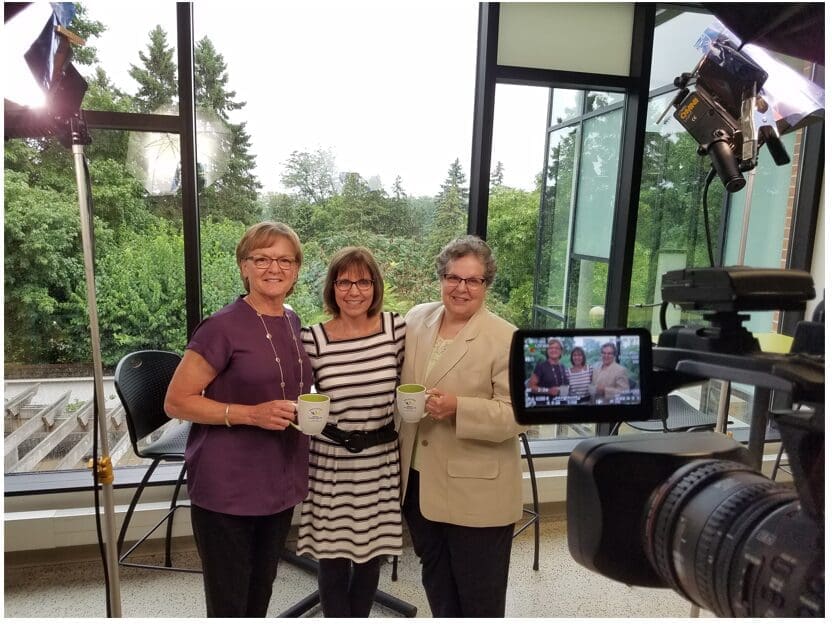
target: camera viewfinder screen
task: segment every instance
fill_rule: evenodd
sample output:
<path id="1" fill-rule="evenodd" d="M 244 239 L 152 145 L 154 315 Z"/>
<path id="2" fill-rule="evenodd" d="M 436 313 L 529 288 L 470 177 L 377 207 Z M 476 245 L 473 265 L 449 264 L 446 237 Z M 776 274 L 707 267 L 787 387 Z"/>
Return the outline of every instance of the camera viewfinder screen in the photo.
<path id="1" fill-rule="evenodd" d="M 512 396 L 518 421 L 528 423 L 549 414 L 558 421 L 569 418 L 577 420 L 598 421 L 615 417 L 618 413 L 629 415 L 645 413 L 648 399 L 645 387 L 651 367 L 649 334 L 632 330 L 608 330 L 605 334 L 596 330 L 563 330 L 554 329 L 547 331 L 518 331 L 512 348 L 511 371 Z"/>

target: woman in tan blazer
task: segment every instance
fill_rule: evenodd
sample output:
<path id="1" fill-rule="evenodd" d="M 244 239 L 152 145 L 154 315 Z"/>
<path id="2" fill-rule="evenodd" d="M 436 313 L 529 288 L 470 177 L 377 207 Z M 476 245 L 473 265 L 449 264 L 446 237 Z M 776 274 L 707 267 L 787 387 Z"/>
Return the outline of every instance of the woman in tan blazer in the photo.
<path id="1" fill-rule="evenodd" d="M 446 245 L 435 260 L 441 283 L 442 301 L 418 305 L 406 314 L 407 329 L 401 383 L 421 383 L 429 389 L 425 416 L 419 423 L 400 423 L 403 510 L 417 555 L 422 561 L 422 580 L 434 617 L 504 617 L 510 553 L 514 524 L 522 515 L 520 456 L 517 435 L 523 430 L 515 421 L 508 389 L 508 354 L 515 327 L 484 308 L 485 295 L 496 274 L 496 264 L 486 243 L 474 236 L 465 236 Z"/>

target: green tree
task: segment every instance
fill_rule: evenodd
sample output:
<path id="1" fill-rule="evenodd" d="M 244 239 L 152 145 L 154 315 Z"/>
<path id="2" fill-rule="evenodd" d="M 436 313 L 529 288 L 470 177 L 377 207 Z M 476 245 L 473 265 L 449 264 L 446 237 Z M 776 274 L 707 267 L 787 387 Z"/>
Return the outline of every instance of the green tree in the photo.
<path id="1" fill-rule="evenodd" d="M 263 216 L 257 195 L 262 186 L 254 174 L 256 164 L 254 156 L 251 152 L 251 138 L 246 129 L 246 123 L 232 124 L 229 118 L 229 113 L 243 109 L 246 103 L 236 100 L 236 92 L 228 88 L 229 77 L 225 60 L 208 38 L 204 37 L 196 45 L 194 55 L 195 77 L 195 99 L 198 107 L 215 113 L 231 132 L 227 139 L 223 136 L 219 152 L 231 154 L 225 171 L 213 184 L 201 190 L 201 214 L 212 219 L 227 218 L 246 223 L 258 221 Z"/>
<path id="2" fill-rule="evenodd" d="M 498 266 L 497 277 L 490 291 L 489 305 L 494 310 L 519 327 L 532 327 L 532 298 L 535 267 L 536 246 L 528 244 L 536 240 L 540 194 L 537 190 L 529 192 L 499 185 L 491 194 L 489 200 L 489 214 L 488 243 L 494 253 Z"/>
<path id="3" fill-rule="evenodd" d="M 75 14 L 69 26 L 70 30 L 86 41 L 83 46 L 76 45 L 72 44 L 72 61 L 75 66 L 91 66 L 98 60 L 97 55 L 97 49 L 91 44 L 91 40 L 99 36 L 106 31 L 106 27 L 99 21 L 89 19 L 87 15 L 87 8 L 83 5 L 79 3 L 74 3 Z"/>
<path id="4" fill-rule="evenodd" d="M 447 176 L 436 199 L 436 207 L 433 225 L 429 237 L 431 248 L 435 250 L 434 254 L 453 238 L 463 235 L 466 231 L 468 208 L 468 190 L 466 186 L 466 178 L 458 157 L 449 168 Z"/>
<path id="5" fill-rule="evenodd" d="M 168 45 L 166 32 L 158 25 L 149 33 L 150 39 L 146 52 L 139 51 L 139 57 L 142 63 L 141 67 L 130 63 L 128 74 L 140 85 L 135 100 L 140 112 L 153 112 L 163 105 L 169 105 L 177 101 L 178 91 L 176 65 L 174 61 L 174 48 Z"/>
<path id="6" fill-rule="evenodd" d="M 289 189 L 295 190 L 297 194 L 309 202 L 315 204 L 322 204 L 334 195 L 335 166 L 334 157 L 330 151 L 319 149 L 312 153 L 301 151 L 293 151 L 288 159 L 283 165 L 282 184 Z"/>
<path id="7" fill-rule="evenodd" d="M 82 108 L 89 110 L 96 110 L 120 112 L 129 112 L 133 110 L 134 104 L 131 97 L 115 87 L 103 69 L 97 67 L 92 77 L 88 79 L 88 88 L 83 101 Z M 91 144 L 86 147 L 85 153 L 89 160 L 93 162 L 102 158 L 110 158 L 122 163 L 126 162 L 129 131 L 123 131 L 90 129 Z"/>
<path id="8" fill-rule="evenodd" d="M 490 186 L 492 190 L 498 187 L 503 185 L 504 175 L 504 167 L 502 162 L 498 161 L 495 167 L 495 170 L 491 173 L 490 182 Z"/>
<path id="9" fill-rule="evenodd" d="M 208 37 L 203 37 L 194 48 L 195 84 L 195 98 L 197 106 L 215 112 L 221 119 L 228 121 L 230 112 L 244 108 L 247 103 L 235 101 L 236 91 L 228 90 L 228 81 L 227 64 Z"/>
<path id="10" fill-rule="evenodd" d="M 303 242 L 314 238 L 315 232 L 312 226 L 313 214 L 313 205 L 306 200 L 297 195 L 282 193 L 268 193 L 263 198 L 265 205 L 263 211 L 264 219 L 286 223 L 294 229 Z"/>
<path id="11" fill-rule="evenodd" d="M 185 344 L 185 325 L 183 243 L 181 232 L 177 232 L 169 223 L 160 220 L 155 227 L 120 241 L 118 245 L 109 248 L 101 260 L 97 269 L 98 283 L 98 305 L 102 328 L 106 328 L 101 337 L 102 361 L 112 367 L 124 354 L 137 349 L 174 349 L 181 352 Z"/>
<path id="12" fill-rule="evenodd" d="M 83 262 L 81 253 L 79 208 L 75 197 L 49 189 L 30 186 L 24 173 L 6 170 L 4 185 L 4 248 L 4 340 L 6 361 L 61 363 L 76 361 L 88 351 L 88 331 L 79 336 L 76 330 L 82 324 L 73 321 L 87 319 Z M 112 240 L 110 235 L 98 222 L 95 239 L 103 248 Z"/>

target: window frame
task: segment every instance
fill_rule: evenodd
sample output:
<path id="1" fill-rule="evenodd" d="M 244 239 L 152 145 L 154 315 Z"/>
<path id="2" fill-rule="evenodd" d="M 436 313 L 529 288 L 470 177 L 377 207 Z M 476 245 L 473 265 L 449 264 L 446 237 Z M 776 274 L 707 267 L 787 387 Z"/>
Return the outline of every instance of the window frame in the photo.
<path id="1" fill-rule="evenodd" d="M 486 238 L 496 83 L 625 93 L 624 101 L 589 114 L 594 116 L 615 107 L 624 107 L 624 114 L 618 186 L 609 263 L 605 326 L 626 326 L 648 102 L 658 92 L 649 93 L 653 38 L 660 3 L 635 3 L 629 76 L 623 76 L 505 66 L 497 65 L 497 44 L 500 2 L 480 4 L 473 124 L 468 232 Z M 189 338 L 203 317 L 199 213 L 197 188 L 194 65 L 193 3 L 179 2 L 176 11 L 180 111 L 177 117 L 85 110 L 84 115 L 89 128 L 178 133 L 182 139 L 182 196 L 187 334 Z M 823 185 L 825 122 L 805 127 L 787 267 L 810 271 Z M 4 475 L 4 493 L 7 497 L 93 490 L 93 486 L 84 470 Z M 579 440 L 542 440 L 529 442 L 534 456 L 568 455 Z M 139 483 L 146 466 L 118 468 L 115 488 L 133 487 Z M 799 312 L 788 312 L 780 317 L 781 332 L 789 334 L 804 316 Z M 152 485 L 174 484 L 178 468 L 172 463 L 167 471 L 151 481 Z M 692 5 L 667 5 L 676 10 L 703 10 Z M 610 426 L 602 424 L 598 434 L 607 434 Z"/>

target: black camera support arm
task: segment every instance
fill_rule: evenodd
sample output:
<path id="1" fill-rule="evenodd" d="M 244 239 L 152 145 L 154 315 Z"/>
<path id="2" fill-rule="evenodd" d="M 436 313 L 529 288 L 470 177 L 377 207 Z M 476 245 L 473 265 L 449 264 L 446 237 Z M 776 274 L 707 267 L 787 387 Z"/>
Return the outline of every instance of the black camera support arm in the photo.
<path id="1" fill-rule="evenodd" d="M 693 380 L 714 378 L 753 385 L 755 389 L 755 398 L 752 410 L 748 446 L 757 469 L 761 466 L 766 427 L 770 412 L 771 391 L 784 392 L 791 403 L 801 403 L 822 408 L 824 403 L 824 372 L 823 359 L 801 354 L 789 354 L 785 355 L 761 352 L 743 355 L 696 351 L 676 348 L 655 347 L 653 351 L 654 368 L 659 371 L 664 370 L 667 390 L 657 390 L 657 394 L 679 387 Z M 679 381 L 673 386 L 674 379 Z"/>

